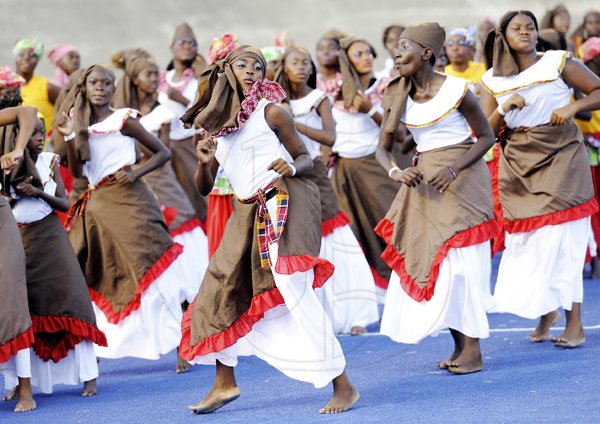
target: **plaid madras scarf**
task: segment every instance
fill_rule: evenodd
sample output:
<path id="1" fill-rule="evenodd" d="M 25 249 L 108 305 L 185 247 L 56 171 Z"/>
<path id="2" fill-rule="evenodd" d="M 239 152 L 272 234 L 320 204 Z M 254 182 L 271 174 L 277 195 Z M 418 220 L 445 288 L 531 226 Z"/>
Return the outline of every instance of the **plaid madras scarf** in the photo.
<path id="1" fill-rule="evenodd" d="M 261 267 L 265 268 L 271 265 L 269 258 L 268 246 L 273 243 L 279 240 L 287 219 L 289 200 L 289 196 L 286 192 L 279 190 L 271 184 L 263 189 L 259 190 L 255 196 L 247 199 L 239 199 L 243 204 L 258 203 L 256 226 L 257 232 L 257 239 L 260 253 Z M 273 189 L 276 197 L 277 207 L 277 214 L 275 222 L 271 216 L 267 207 L 267 201 L 272 197 Z"/>
<path id="2" fill-rule="evenodd" d="M 259 80 L 254 83 L 252 87 L 244 92 L 244 99 L 241 104 L 241 109 L 237 117 L 238 127 L 227 127 L 210 136 L 215 138 L 227 135 L 242 129 L 244 124 L 255 110 L 261 99 L 266 99 L 274 103 L 281 103 L 286 97 L 285 91 L 283 89 L 278 83 L 267 80 Z"/>

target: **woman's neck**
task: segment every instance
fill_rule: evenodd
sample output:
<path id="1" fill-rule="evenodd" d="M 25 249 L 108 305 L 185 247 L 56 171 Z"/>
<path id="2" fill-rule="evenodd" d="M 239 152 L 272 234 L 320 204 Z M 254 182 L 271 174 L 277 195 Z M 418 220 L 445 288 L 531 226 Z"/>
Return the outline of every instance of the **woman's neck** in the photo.
<path id="1" fill-rule="evenodd" d="M 368 73 L 362 74 L 359 77 L 360 85 L 361 83 L 362 88 L 366 90 L 369 86 L 374 75 L 373 71 Z"/>
<path id="2" fill-rule="evenodd" d="M 191 66 L 189 62 L 183 62 L 176 59 L 174 59 L 173 62 L 173 67 L 175 71 L 173 80 L 176 82 L 180 81 L 186 69 L 190 68 Z"/>
<path id="3" fill-rule="evenodd" d="M 110 103 L 102 106 L 97 106 L 91 105 L 91 114 L 90 121 L 91 119 L 90 126 L 96 123 L 101 122 L 111 115 L 112 111 L 110 107 Z"/>
<path id="4" fill-rule="evenodd" d="M 461 73 L 466 71 L 468 69 L 469 65 L 469 61 L 465 61 L 467 62 L 460 63 L 452 62 L 451 65 L 452 69 L 456 71 Z"/>
<path id="5" fill-rule="evenodd" d="M 24 78 L 27 84 L 28 83 L 29 83 L 31 79 L 32 79 L 34 75 L 34 71 L 30 72 L 26 72 L 28 73 L 22 72 L 18 72 L 20 76 Z"/>
<path id="6" fill-rule="evenodd" d="M 334 79 L 338 71 L 337 66 L 327 66 L 319 65 L 319 66 L 318 70 L 324 80 Z"/>
<path id="7" fill-rule="evenodd" d="M 416 92 L 420 93 L 421 95 L 426 97 L 431 90 L 433 85 L 437 85 L 437 81 L 436 75 L 437 75 L 432 66 L 427 64 L 422 67 L 414 73 L 411 77 Z"/>
<path id="8" fill-rule="evenodd" d="M 154 93 L 149 93 L 142 90 L 138 87 L 137 90 L 137 94 L 139 101 L 140 114 L 145 115 L 151 112 L 153 106 L 155 102 L 155 98 Z"/>
<path id="9" fill-rule="evenodd" d="M 519 68 L 519 70 L 521 73 L 536 63 L 539 59 L 538 53 L 534 50 L 526 53 L 515 53 L 514 56 L 516 62 Z"/>
<path id="10" fill-rule="evenodd" d="M 36 163 L 39 156 L 38 153 L 34 153 L 33 151 L 29 150 L 29 154 L 31 159 L 32 159 L 33 163 Z"/>
<path id="11" fill-rule="evenodd" d="M 304 97 L 309 94 L 312 90 L 307 84 L 306 82 L 298 83 L 296 83 L 290 82 L 290 86 L 291 96 L 292 99 L 300 99 Z"/>

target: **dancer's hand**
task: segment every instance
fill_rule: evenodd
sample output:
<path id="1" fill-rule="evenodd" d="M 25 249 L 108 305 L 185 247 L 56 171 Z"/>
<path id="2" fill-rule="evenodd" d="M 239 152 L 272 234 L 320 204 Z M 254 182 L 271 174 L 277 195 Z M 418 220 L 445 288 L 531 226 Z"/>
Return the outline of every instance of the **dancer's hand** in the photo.
<path id="1" fill-rule="evenodd" d="M 420 184 L 423 179 L 423 174 L 415 167 L 409 167 L 402 171 L 392 172 L 391 177 L 394 181 L 400 182 L 410 187 L 415 187 Z"/>
<path id="2" fill-rule="evenodd" d="M 62 112 L 58 117 L 56 120 L 56 127 L 59 132 L 64 136 L 67 136 L 71 134 L 74 130 L 74 126 L 72 121 L 69 117 L 65 112 Z"/>
<path id="3" fill-rule="evenodd" d="M 42 191 L 31 184 L 33 177 L 29 176 L 23 181 L 17 184 L 16 189 L 17 194 L 32 197 L 39 197 Z"/>
<path id="4" fill-rule="evenodd" d="M 525 99 L 521 96 L 520 95 L 515 93 L 506 101 L 501 106 L 502 110 L 506 113 L 514 109 L 523 109 L 526 105 Z"/>
<path id="5" fill-rule="evenodd" d="M 354 98 L 352 104 L 352 108 L 356 109 L 359 112 L 364 113 L 368 113 L 371 109 L 373 106 L 369 98 L 363 93 L 359 91 L 355 97 Z"/>
<path id="6" fill-rule="evenodd" d="M 217 140 L 209 137 L 198 141 L 198 143 L 196 146 L 196 151 L 197 159 L 201 164 L 205 165 L 211 162 L 211 160 L 215 157 L 217 146 Z"/>
<path id="7" fill-rule="evenodd" d="M 560 108 L 553 111 L 551 115 L 550 123 L 553 125 L 564 125 L 567 121 L 575 116 L 577 112 L 573 109 L 573 103 L 568 105 Z"/>
<path id="8" fill-rule="evenodd" d="M 14 150 L 4 155 L 0 158 L 0 165 L 6 174 L 10 173 L 15 166 L 22 160 L 23 156 L 23 151 Z"/>
<path id="9" fill-rule="evenodd" d="M 444 167 L 439 170 L 428 183 L 430 185 L 435 189 L 443 193 L 456 178 L 456 172 L 451 171 L 450 167 Z"/>
<path id="10" fill-rule="evenodd" d="M 282 176 L 293 176 L 294 172 L 290 166 L 290 164 L 283 159 L 278 159 L 271 163 L 271 164 L 268 168 L 268 170 L 273 170 Z"/>
<path id="11" fill-rule="evenodd" d="M 136 175 L 131 171 L 129 170 L 122 170 L 124 169 L 117 171 L 116 175 L 115 173 L 115 178 L 119 183 L 128 184 L 135 182 L 137 179 Z"/>

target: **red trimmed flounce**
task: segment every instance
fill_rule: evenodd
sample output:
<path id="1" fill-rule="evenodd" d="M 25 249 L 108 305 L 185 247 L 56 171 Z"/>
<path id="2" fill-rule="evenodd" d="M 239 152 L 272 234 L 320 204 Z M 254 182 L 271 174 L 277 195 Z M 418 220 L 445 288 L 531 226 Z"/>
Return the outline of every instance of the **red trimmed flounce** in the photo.
<path id="1" fill-rule="evenodd" d="M 206 217 L 207 227 L 206 233 L 208 240 L 208 254 L 210 259 L 216 251 L 220 243 L 225 230 L 226 225 L 232 213 L 232 201 L 233 195 L 226 195 L 210 194 L 208 198 L 207 219 Z"/>
<path id="2" fill-rule="evenodd" d="M 378 273 L 370 264 L 369 267 L 372 273 L 374 280 L 375 285 L 380 288 L 386 290 L 388 289 L 389 284 L 389 280 L 379 274 Z"/>
<path id="3" fill-rule="evenodd" d="M 97 291 L 90 288 L 88 288 L 92 300 L 96 305 L 105 315 L 108 321 L 113 324 L 117 324 L 131 313 L 139 308 L 141 301 L 141 296 L 150 285 L 168 269 L 171 265 L 183 251 L 182 245 L 178 243 L 174 243 L 155 263 L 144 275 L 139 281 L 135 294 L 133 298 L 124 309 L 117 313 L 115 313 L 110 302 Z"/>
<path id="4" fill-rule="evenodd" d="M 405 267 L 404 259 L 399 253 L 393 244 L 389 244 L 380 257 L 399 275 L 401 285 L 405 291 L 410 297 L 419 302 L 423 300 L 430 300 L 434 293 L 435 287 L 439 273 L 439 269 L 448 252 L 452 248 L 459 248 L 471 246 L 485 242 L 493 238 L 500 230 L 499 224 L 494 220 L 490 220 L 476 226 L 463 231 L 455 235 L 449 239 L 441 246 L 432 263 L 427 284 L 424 288 L 419 287 L 414 280 L 408 273 Z"/>
<path id="5" fill-rule="evenodd" d="M 236 322 L 223 331 L 207 338 L 191 347 L 191 317 L 194 306 L 190 305 L 184 315 L 182 322 L 182 338 L 179 348 L 179 355 L 184 359 L 191 361 L 197 356 L 201 356 L 221 351 L 233 345 L 252 330 L 253 325 L 263 318 L 266 312 L 276 306 L 284 304 L 284 300 L 278 288 L 274 288 L 253 297 L 249 308 L 240 315 Z M 319 288 L 330 278 L 334 270 L 333 264 L 321 258 L 304 255 L 282 257 L 278 258 L 275 272 L 290 275 L 296 272 L 305 272 L 314 268 L 313 288 Z"/>
<path id="6" fill-rule="evenodd" d="M 25 331 L 21 333 L 6 343 L 0 346 L 0 364 L 8 361 L 12 355 L 14 355 L 19 351 L 23 349 L 29 348 L 34 342 L 34 335 L 32 326 Z"/>
<path id="7" fill-rule="evenodd" d="M 57 362 L 67 356 L 68 352 L 81 342 L 85 340 L 89 340 L 100 346 L 107 346 L 107 340 L 105 334 L 90 323 L 66 316 L 32 316 L 33 329 L 34 333 L 53 333 L 63 331 L 67 333 L 58 345 L 52 348 L 37 337 L 32 346 L 34 351 L 39 358 L 46 362 L 50 360 Z"/>
<path id="8" fill-rule="evenodd" d="M 374 232 L 382 238 L 387 244 L 391 243 L 393 232 L 394 227 L 393 223 L 388 220 L 384 218 L 378 224 L 374 229 Z"/>
<path id="9" fill-rule="evenodd" d="M 350 224 L 350 220 L 344 212 L 339 212 L 338 214 L 331 218 L 321 223 L 322 231 L 322 237 L 325 237 L 331 234 L 336 229 Z"/>
<path id="10" fill-rule="evenodd" d="M 184 233 L 190 232 L 200 227 L 201 229 L 201 222 L 195 217 L 194 217 L 184 223 L 170 232 L 170 237 L 175 237 Z"/>
<path id="11" fill-rule="evenodd" d="M 500 200 L 498 181 L 499 175 L 500 147 L 500 143 L 496 143 L 493 149 L 493 156 L 494 160 L 488 163 L 488 168 L 490 169 L 492 190 L 494 217 L 498 223 L 503 223 L 503 215 L 502 206 Z M 504 250 L 505 248 L 505 233 L 503 229 L 497 236 L 492 239 L 492 256 Z"/>
<path id="12" fill-rule="evenodd" d="M 545 215 L 510 221 L 503 218 L 503 225 L 507 232 L 512 233 L 530 232 L 549 225 L 557 225 L 577 220 L 590 216 L 599 211 L 598 203 L 594 197 L 588 201 L 584 203 L 565 210 L 555 212 Z"/>

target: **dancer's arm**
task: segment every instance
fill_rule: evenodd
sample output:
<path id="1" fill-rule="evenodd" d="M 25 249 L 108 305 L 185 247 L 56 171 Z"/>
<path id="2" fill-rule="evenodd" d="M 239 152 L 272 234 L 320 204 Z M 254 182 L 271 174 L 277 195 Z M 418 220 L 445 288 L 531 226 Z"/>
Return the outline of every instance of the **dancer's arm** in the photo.
<path id="1" fill-rule="evenodd" d="M 209 137 L 199 140 L 196 146 L 196 152 L 198 161 L 198 165 L 194 180 L 196 188 L 202 195 L 207 196 L 211 191 L 214 184 L 214 180 L 218 170 L 219 165 L 215 157 L 217 146 L 217 140 Z"/>
<path id="2" fill-rule="evenodd" d="M 296 127 L 297 131 L 322 144 L 328 146 L 333 146 L 336 136 L 335 128 L 336 124 L 332 112 L 332 107 L 328 98 L 324 98 L 319 104 L 316 109 L 317 112 L 321 118 L 322 122 L 322 129 L 320 129 L 309 127 L 303 124 L 296 123 Z"/>
<path id="3" fill-rule="evenodd" d="M 75 145 L 74 139 L 68 140 L 65 138 L 67 153 L 67 158 L 69 169 L 72 174 L 75 178 L 81 178 L 83 175 L 83 169 L 80 157 Z M 66 137 L 72 135 L 74 131 L 74 126 L 72 121 L 64 111 L 56 118 L 56 128 L 59 133 Z"/>
<path id="4" fill-rule="evenodd" d="M 567 84 L 574 89 L 583 93 L 587 97 L 580 98 L 566 106 L 554 110 L 552 114 L 550 123 L 554 125 L 562 125 L 579 113 L 600 109 L 600 79 L 588 68 L 583 64 L 569 58 L 566 62 L 562 72 L 562 76 Z"/>
<path id="5" fill-rule="evenodd" d="M 19 129 L 14 149 L 0 158 L 0 164 L 2 169 L 6 172 L 10 172 L 21 159 L 25 148 L 34 131 L 37 120 L 37 109 L 27 106 L 13 107 L 0 110 L 0 126 L 4 126 L 18 123 Z"/>

